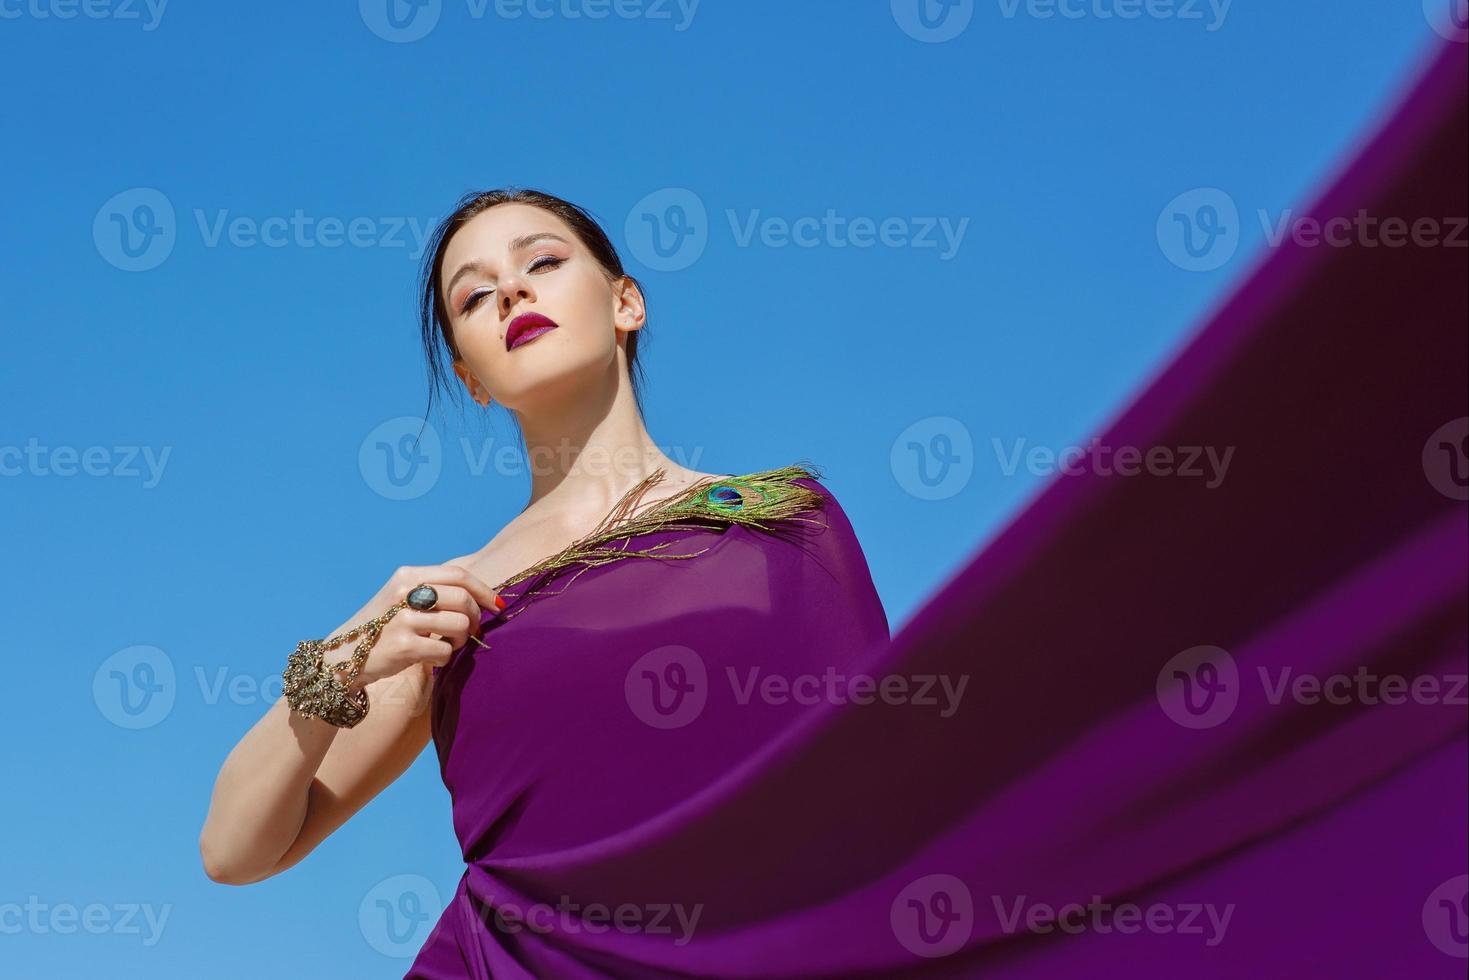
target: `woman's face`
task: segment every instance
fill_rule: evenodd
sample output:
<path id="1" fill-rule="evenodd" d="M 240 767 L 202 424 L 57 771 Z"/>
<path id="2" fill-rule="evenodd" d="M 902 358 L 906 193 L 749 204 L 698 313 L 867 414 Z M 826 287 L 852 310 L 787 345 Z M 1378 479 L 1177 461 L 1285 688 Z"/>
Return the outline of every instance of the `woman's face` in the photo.
<path id="1" fill-rule="evenodd" d="M 472 218 L 453 235 L 445 251 L 438 282 L 460 358 L 453 369 L 481 405 L 492 399 L 509 408 L 524 409 L 570 397 L 601 378 L 610 378 L 620 353 L 619 332 L 641 328 L 644 318 L 641 296 L 628 279 L 610 283 L 603 269 L 566 223 L 550 212 L 531 205 L 512 203 L 493 206 Z M 556 327 L 509 348 L 509 342 L 540 321 L 525 314 L 548 318 Z"/>

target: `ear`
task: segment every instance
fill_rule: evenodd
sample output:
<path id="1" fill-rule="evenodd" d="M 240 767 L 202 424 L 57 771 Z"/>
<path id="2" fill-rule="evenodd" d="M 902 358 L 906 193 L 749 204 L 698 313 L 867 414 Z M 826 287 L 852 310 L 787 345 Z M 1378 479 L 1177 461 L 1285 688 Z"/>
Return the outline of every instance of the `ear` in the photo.
<path id="1" fill-rule="evenodd" d="M 455 360 L 452 365 L 455 374 L 465 385 L 474 401 L 483 407 L 487 407 L 491 400 L 489 393 L 478 380 L 463 361 Z"/>
<path id="2" fill-rule="evenodd" d="M 646 317 L 644 302 L 640 289 L 630 277 L 624 276 L 613 283 L 614 321 L 618 330 L 633 331 L 640 329 L 644 325 Z"/>

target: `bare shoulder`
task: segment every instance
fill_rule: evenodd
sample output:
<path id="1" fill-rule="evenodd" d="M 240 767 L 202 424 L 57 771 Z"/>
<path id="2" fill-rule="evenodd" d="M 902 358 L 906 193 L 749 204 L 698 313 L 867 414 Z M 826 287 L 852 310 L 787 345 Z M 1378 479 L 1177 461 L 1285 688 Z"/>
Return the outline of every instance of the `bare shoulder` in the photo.
<path id="1" fill-rule="evenodd" d="M 518 569 L 507 567 L 514 561 L 511 542 L 501 540 L 506 537 L 502 534 L 497 536 L 491 543 L 478 551 L 446 560 L 443 564 L 461 567 L 494 589 Z"/>
<path id="2" fill-rule="evenodd" d="M 528 521 L 524 515 L 518 515 L 501 528 L 489 542 L 474 552 L 449 559 L 445 564 L 463 567 L 492 588 L 496 588 L 521 571 L 564 548 L 578 537 L 577 530 L 573 524 L 559 515 L 553 515 Z"/>
<path id="3" fill-rule="evenodd" d="M 532 519 L 520 515 L 510 521 L 485 545 L 476 551 L 449 559 L 444 563 L 465 568 L 493 588 L 525 569 L 566 547 L 589 532 L 596 523 L 596 517 L 577 517 L 559 514 L 550 514 Z M 738 474 L 704 472 L 680 468 L 669 473 L 644 496 L 639 507 L 651 506 L 678 495 L 696 484 L 734 479 Z"/>
<path id="4" fill-rule="evenodd" d="M 708 473 L 690 470 L 682 470 L 677 473 L 665 477 L 648 496 L 648 500 L 658 500 L 675 496 L 692 486 L 703 482 L 733 479 L 737 475 L 726 473 Z"/>

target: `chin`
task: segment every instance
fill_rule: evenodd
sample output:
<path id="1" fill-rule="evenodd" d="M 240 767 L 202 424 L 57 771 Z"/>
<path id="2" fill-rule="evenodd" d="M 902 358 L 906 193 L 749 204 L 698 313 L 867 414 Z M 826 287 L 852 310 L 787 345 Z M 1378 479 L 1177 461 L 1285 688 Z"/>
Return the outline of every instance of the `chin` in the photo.
<path id="1" fill-rule="evenodd" d="M 496 395 L 495 400 L 506 407 L 519 411 L 560 404 L 572 399 L 587 397 L 595 391 L 600 379 L 607 376 L 609 362 L 605 353 L 568 350 L 565 346 L 558 350 L 547 342 L 554 340 L 559 330 L 538 339 L 531 344 L 511 352 L 516 358 L 511 361 L 509 375 L 503 380 L 503 397 Z"/>

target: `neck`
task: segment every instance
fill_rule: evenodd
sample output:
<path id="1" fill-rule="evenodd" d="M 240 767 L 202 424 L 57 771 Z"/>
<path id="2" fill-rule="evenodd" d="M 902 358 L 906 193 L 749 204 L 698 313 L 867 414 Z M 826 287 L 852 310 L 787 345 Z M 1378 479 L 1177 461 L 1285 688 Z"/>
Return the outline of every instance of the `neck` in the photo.
<path id="1" fill-rule="evenodd" d="M 531 472 L 531 491 L 525 510 L 548 508 L 605 513 L 628 491 L 661 467 L 671 476 L 685 472 L 685 468 L 673 462 L 652 442 L 638 410 L 619 353 L 598 383 L 578 378 L 575 397 L 549 398 L 535 408 L 516 412 L 525 441 L 527 462 Z"/>

